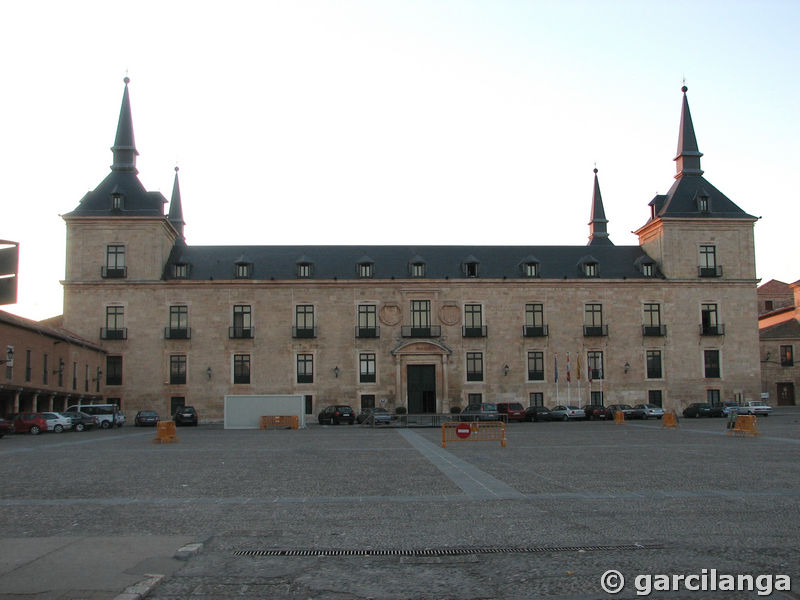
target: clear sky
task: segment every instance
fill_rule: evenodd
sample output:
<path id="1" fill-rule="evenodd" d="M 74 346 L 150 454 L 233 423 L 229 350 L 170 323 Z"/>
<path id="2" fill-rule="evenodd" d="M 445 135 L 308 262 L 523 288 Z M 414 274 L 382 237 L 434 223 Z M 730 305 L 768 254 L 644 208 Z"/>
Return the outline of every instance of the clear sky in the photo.
<path id="1" fill-rule="evenodd" d="M 21 242 L 19 304 L 2 308 L 35 320 L 61 314 L 66 226 L 59 215 L 69 212 L 107 175 L 126 72 L 128 76 L 140 176 L 145 187 L 170 197 L 175 168 L 178 164 L 188 244 L 482 244 L 581 245 L 587 242 L 593 170 L 597 165 L 611 240 L 618 245 L 636 245 L 634 231 L 648 220 L 648 201 L 672 185 L 684 77 L 706 178 L 747 212 L 763 218 L 755 225 L 758 277 L 792 282 L 800 278 L 795 256 L 800 89 L 798 76 L 800 1 L 700 1 L 324 0 L 73 2 L 31 0 L 4 4 L 0 29 L 0 180 L 2 187 L 0 238 Z"/>

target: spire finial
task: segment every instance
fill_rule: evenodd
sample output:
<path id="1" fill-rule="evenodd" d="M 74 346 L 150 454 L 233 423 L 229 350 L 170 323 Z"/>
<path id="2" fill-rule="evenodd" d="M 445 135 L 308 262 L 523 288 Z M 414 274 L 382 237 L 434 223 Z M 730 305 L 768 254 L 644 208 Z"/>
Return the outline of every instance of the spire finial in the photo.
<path id="1" fill-rule="evenodd" d="M 689 108 L 688 99 L 686 93 L 688 89 L 684 78 L 682 105 L 677 153 L 675 159 L 677 173 L 675 177 L 679 178 L 685 175 L 696 175 L 698 176 L 703 174 L 700 164 L 700 159 L 703 155 L 699 150 L 691 116 Z"/>

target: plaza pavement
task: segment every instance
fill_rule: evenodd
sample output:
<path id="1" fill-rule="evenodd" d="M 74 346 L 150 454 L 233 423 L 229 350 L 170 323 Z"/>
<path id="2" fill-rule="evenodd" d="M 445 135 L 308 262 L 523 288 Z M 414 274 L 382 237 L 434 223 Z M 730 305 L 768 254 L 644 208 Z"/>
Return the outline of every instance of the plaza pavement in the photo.
<path id="1" fill-rule="evenodd" d="M 723 419 L 681 420 L 679 430 L 662 429 L 658 421 L 615 423 L 594 422 L 509 424 L 506 449 L 496 442 L 452 442 L 442 450 L 440 430 L 314 426 L 301 431 L 231 431 L 215 425 L 179 429 L 176 444 L 153 444 L 154 431 L 128 427 L 116 431 L 6 436 L 0 447 L 0 600 L 131 599 L 144 595 L 157 600 L 239 598 L 312 599 L 581 599 L 642 597 L 632 583 L 637 574 L 750 573 L 792 576 L 793 590 L 776 592 L 773 598 L 798 600 L 800 580 L 800 409 L 780 407 L 772 417 L 759 419 L 760 438 L 727 436 Z M 654 593 L 651 598 L 758 598 L 757 592 L 684 592 Z M 629 582 L 620 595 L 608 595 L 600 586 L 601 575 L 609 569 L 619 570 Z"/>

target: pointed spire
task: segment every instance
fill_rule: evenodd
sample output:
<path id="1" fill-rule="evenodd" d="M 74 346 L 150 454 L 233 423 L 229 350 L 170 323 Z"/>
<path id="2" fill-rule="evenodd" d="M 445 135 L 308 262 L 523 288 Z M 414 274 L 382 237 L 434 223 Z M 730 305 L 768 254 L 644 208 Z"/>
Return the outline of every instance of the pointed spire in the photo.
<path id="1" fill-rule="evenodd" d="M 180 192 L 178 175 L 179 167 L 175 166 L 175 175 L 173 188 L 168 215 L 168 220 L 178 232 L 182 239 L 184 236 L 184 228 L 185 222 L 183 218 L 182 205 Z"/>
<path id="2" fill-rule="evenodd" d="M 128 89 L 128 84 L 130 80 L 127 76 L 124 79 L 125 86 L 114 145 L 111 149 L 113 154 L 113 163 L 111 167 L 112 171 L 127 171 L 137 174 L 136 163 L 136 156 L 138 156 L 138 152 L 135 147 L 129 96 Z"/>
<path id="3" fill-rule="evenodd" d="M 597 175 L 598 170 L 595 166 L 594 171 L 594 186 L 592 200 L 591 219 L 589 223 L 590 228 L 589 245 L 613 245 L 610 239 L 607 230 L 607 226 L 608 220 L 606 219 Z"/>
<path id="4" fill-rule="evenodd" d="M 677 152 L 677 156 L 675 157 L 677 174 L 675 176 L 676 179 L 686 175 L 702 175 L 703 172 L 700 167 L 700 158 L 702 154 L 699 150 L 691 116 L 688 101 L 686 94 L 688 88 L 684 85 L 682 88 L 683 96 L 680 127 Z"/>

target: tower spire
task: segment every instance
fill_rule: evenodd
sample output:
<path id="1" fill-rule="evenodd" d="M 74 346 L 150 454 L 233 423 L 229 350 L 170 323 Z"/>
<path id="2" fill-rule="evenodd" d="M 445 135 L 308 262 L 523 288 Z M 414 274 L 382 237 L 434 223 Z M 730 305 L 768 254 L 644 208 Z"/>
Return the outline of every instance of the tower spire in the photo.
<path id="1" fill-rule="evenodd" d="M 607 230 L 607 225 L 608 221 L 606 218 L 600 190 L 598 176 L 597 177 L 598 170 L 595 166 L 594 171 L 594 184 L 592 200 L 591 219 L 589 223 L 590 228 L 589 245 L 613 245 L 609 237 Z"/>
<path id="2" fill-rule="evenodd" d="M 184 230 L 185 222 L 183 218 L 182 205 L 180 192 L 178 175 L 179 167 L 175 166 L 175 175 L 168 216 L 168 220 L 178 232 L 182 239 L 184 236 Z"/>
<path id="3" fill-rule="evenodd" d="M 682 88 L 683 96 L 680 127 L 678 142 L 677 155 L 675 158 L 677 171 L 675 178 L 677 179 L 685 175 L 702 175 L 703 171 L 700 167 L 700 158 L 702 154 L 699 150 L 691 116 L 688 101 L 686 94 L 688 88 L 684 85 Z"/>
<path id="4" fill-rule="evenodd" d="M 135 145 L 128 88 L 128 84 L 130 80 L 127 76 L 124 79 L 125 85 L 114 144 L 111 149 L 113 156 L 113 163 L 111 166 L 112 171 L 125 171 L 138 174 L 136 167 L 136 157 L 138 154 Z"/>

